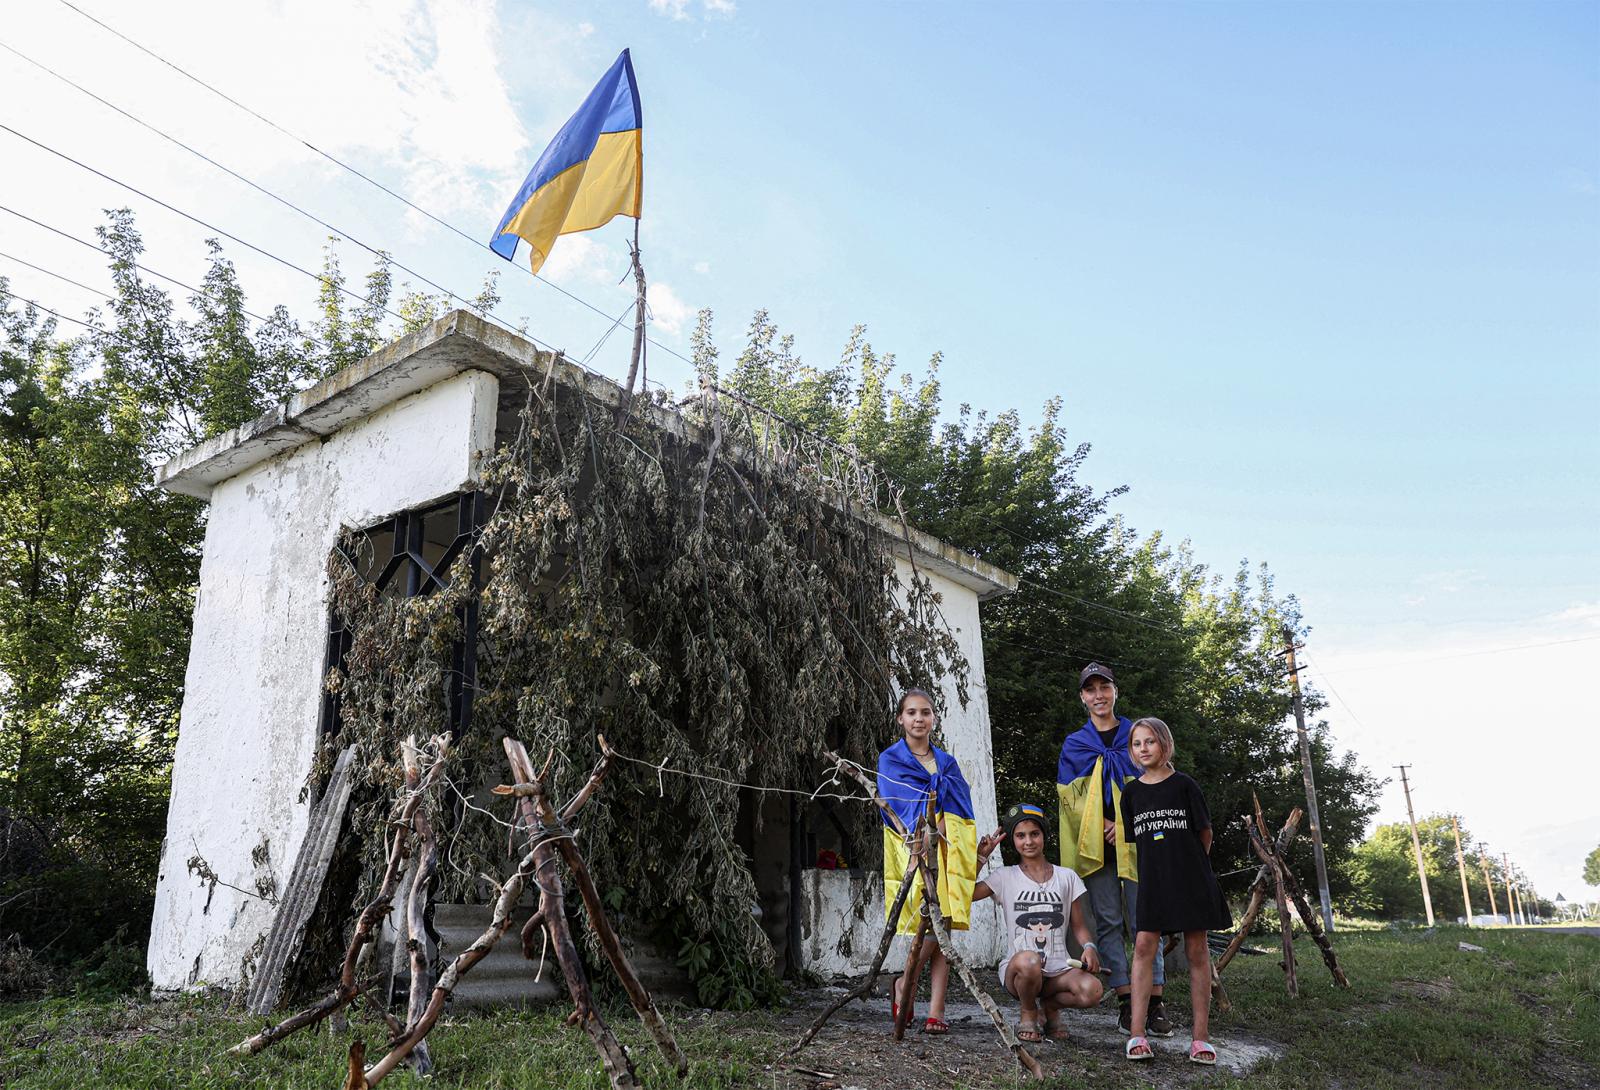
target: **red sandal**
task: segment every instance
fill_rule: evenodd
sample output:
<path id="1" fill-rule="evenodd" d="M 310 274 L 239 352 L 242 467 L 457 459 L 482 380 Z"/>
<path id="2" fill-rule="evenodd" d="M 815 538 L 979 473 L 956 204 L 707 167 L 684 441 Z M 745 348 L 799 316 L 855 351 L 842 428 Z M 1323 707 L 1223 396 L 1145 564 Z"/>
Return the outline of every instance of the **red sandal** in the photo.
<path id="1" fill-rule="evenodd" d="M 898 1024 L 899 1010 L 897 999 L 892 997 L 899 995 L 901 978 L 896 977 L 892 986 L 891 1011 L 891 1021 Z M 908 1025 L 915 1015 L 915 997 L 913 997 L 907 1019 Z"/>
<path id="2" fill-rule="evenodd" d="M 943 1019 L 929 1016 L 924 1022 L 922 1032 L 926 1034 L 935 1035 L 943 1035 L 949 1033 L 949 1024 Z"/>

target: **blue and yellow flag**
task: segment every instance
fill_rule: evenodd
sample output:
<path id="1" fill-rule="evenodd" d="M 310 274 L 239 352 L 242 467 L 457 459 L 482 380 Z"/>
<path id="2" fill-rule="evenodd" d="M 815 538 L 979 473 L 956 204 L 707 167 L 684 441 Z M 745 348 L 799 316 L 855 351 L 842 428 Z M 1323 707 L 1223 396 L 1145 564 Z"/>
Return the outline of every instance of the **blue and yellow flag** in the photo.
<path id="1" fill-rule="evenodd" d="M 970 790 L 955 758 L 939 748 L 932 749 L 937 771 L 931 775 L 901 739 L 878 757 L 877 792 L 907 827 L 914 830 L 918 818 L 925 814 L 930 796 L 944 834 L 938 843 L 938 890 L 940 907 L 951 929 L 968 929 L 977 870 L 977 834 Z M 884 814 L 883 843 L 886 917 L 906 876 L 910 854 L 904 839 Z M 915 876 L 897 923 L 898 934 L 914 934 L 920 913 L 921 875 Z"/>
<path id="2" fill-rule="evenodd" d="M 1121 716 L 1111 745 L 1104 744 L 1091 722 L 1066 737 L 1058 763 L 1060 865 L 1085 876 L 1099 870 L 1105 863 L 1104 822 L 1109 819 L 1115 823 L 1115 850 L 1118 876 L 1137 881 L 1135 846 L 1127 841 L 1120 813 L 1120 797 L 1124 783 L 1140 774 L 1127 749 L 1132 722 Z"/>
<path id="3" fill-rule="evenodd" d="M 639 218 L 642 204 L 642 118 L 639 95 L 628 49 L 623 51 L 581 106 L 556 135 L 527 176 L 496 229 L 489 247 L 508 260 L 513 259 L 519 237 L 529 243 L 531 268 L 536 273 L 548 257 L 558 235 L 599 228 L 619 214 Z"/>

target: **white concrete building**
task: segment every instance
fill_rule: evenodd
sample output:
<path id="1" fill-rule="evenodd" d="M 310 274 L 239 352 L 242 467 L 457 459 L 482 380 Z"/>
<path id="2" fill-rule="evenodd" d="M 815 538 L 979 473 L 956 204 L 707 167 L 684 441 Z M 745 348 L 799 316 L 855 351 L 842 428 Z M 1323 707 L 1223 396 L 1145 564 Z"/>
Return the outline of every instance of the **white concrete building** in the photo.
<path id="1" fill-rule="evenodd" d="M 161 487 L 206 499 L 210 505 L 148 961 L 157 988 L 236 983 L 245 959 L 273 924 L 273 905 L 243 892 L 264 879 L 283 890 L 306 828 L 311 802 L 301 798 L 326 712 L 322 684 L 330 655 L 328 558 L 343 528 L 366 528 L 409 513 L 418 552 L 435 561 L 452 546 L 457 500 L 476 489 L 484 460 L 507 435 L 524 398 L 522 375 L 544 375 L 552 361 L 526 340 L 459 310 L 303 392 L 258 419 L 178 455 L 156 473 Z M 950 691 L 943 734 L 970 780 L 980 831 L 998 824 L 978 603 L 1015 588 L 1013 577 L 915 530 L 908 545 L 897 523 L 891 530 L 903 569 L 914 547 L 918 573 L 932 579 L 970 665 L 969 705 L 963 710 Z M 788 895 L 793 851 L 778 860 L 756 857 L 765 921 L 780 951 L 799 949 L 804 967 L 825 976 L 865 969 L 884 916 L 877 876 L 803 867 L 799 899 Z M 962 943 L 981 961 L 998 960 L 1000 940 L 991 909 L 981 905 Z M 555 376 L 613 404 L 621 388 L 558 359 Z M 202 881 L 186 863 L 201 857 L 226 885 Z M 651 406 L 658 425 L 682 430 L 681 419 Z M 792 905 L 801 911 L 799 933 L 787 934 Z"/>

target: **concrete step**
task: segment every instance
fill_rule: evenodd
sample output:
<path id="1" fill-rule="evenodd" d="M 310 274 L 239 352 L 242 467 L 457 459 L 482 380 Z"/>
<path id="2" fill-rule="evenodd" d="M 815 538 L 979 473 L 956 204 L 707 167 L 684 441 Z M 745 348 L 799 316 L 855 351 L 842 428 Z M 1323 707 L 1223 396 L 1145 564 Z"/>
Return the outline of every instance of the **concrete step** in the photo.
<path id="1" fill-rule="evenodd" d="M 553 953 L 548 951 L 540 974 L 538 962 L 525 959 L 520 950 L 520 930 L 533 911 L 530 907 L 514 910 L 512 926 L 497 944 L 461 981 L 452 998 L 453 1009 L 523 1006 L 568 1002 L 565 984 Z M 492 919 L 492 905 L 435 904 L 434 925 L 440 936 L 439 967 L 447 965 L 481 935 Z M 627 956 L 641 982 L 658 998 L 687 998 L 692 992 L 686 974 L 674 963 L 642 944 L 628 944 Z M 403 991 L 404 982 L 397 982 L 397 991 Z"/>

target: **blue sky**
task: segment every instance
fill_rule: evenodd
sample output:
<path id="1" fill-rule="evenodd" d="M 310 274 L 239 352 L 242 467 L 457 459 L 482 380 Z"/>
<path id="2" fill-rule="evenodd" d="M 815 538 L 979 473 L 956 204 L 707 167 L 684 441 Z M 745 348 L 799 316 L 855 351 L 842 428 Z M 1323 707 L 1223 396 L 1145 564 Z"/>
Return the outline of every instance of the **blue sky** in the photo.
<path id="1" fill-rule="evenodd" d="M 1132 526 L 1186 539 L 1216 568 L 1266 560 L 1307 611 L 1314 682 L 1338 690 L 1327 719 L 1373 768 L 1413 762 L 1420 810 L 1457 808 L 1496 845 L 1523 854 L 1545 892 L 1571 891 L 1600 824 L 1590 803 L 1536 815 L 1487 811 L 1486 753 L 1513 727 L 1572 717 L 1585 726 L 1578 762 L 1600 763 L 1588 678 L 1600 667 L 1600 7 L 1593 4 L 772 4 L 695 0 L 564 3 L 276 0 L 224 18 L 199 3 L 81 4 L 291 129 L 485 238 L 537 152 L 624 45 L 633 49 L 647 127 L 644 256 L 654 287 L 655 337 L 685 352 L 694 308 L 714 307 L 725 351 L 763 306 L 814 364 L 832 362 L 854 323 L 916 373 L 938 351 L 946 402 L 1037 417 L 1047 397 L 1063 396 L 1068 430 L 1095 447 L 1084 474 L 1098 487 L 1131 486 L 1117 506 Z M 54 4 L 38 3 L 0 37 L 466 295 L 486 268 L 504 268 L 502 314 L 582 358 L 607 322 L 404 210 Z M 0 83 L 14 126 L 312 267 L 325 233 L 6 56 Z M 0 201 L 85 236 L 108 204 L 139 207 L 155 268 L 197 277 L 203 232 L 0 135 Z M 626 307 L 624 225 L 561 241 L 546 273 L 613 315 Z M 0 214 L 0 248 L 99 285 L 94 259 Z M 233 247 L 254 302 L 305 307 L 312 285 Z M 79 315 L 93 298 L 0 260 L 16 286 Z M 598 369 L 623 374 L 627 337 L 614 335 L 593 358 Z M 651 376 L 681 386 L 688 368 L 658 350 Z M 1384 819 L 1403 816 L 1397 785 L 1383 795 Z M 346 267 L 363 272 L 366 255 L 343 243 Z"/>

